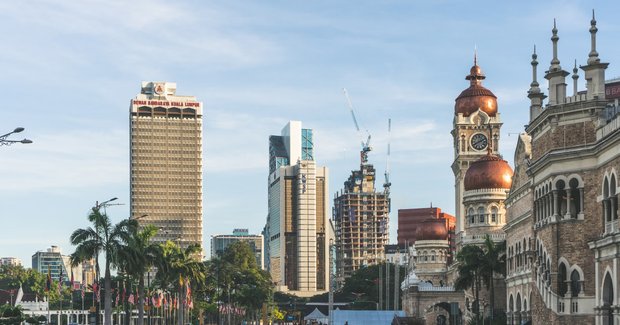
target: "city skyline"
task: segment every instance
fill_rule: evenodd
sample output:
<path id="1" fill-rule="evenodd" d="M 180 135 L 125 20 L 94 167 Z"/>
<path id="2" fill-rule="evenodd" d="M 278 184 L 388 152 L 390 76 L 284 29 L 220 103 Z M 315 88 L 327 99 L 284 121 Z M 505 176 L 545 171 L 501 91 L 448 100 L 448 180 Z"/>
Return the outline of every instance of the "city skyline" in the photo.
<path id="1" fill-rule="evenodd" d="M 123 205 L 106 209 L 114 221 L 129 217 L 129 131 L 126 106 L 142 80 L 176 81 L 184 94 L 192 94 L 205 103 L 204 132 L 204 188 L 203 243 L 207 252 L 209 236 L 243 226 L 258 234 L 266 216 L 267 136 L 289 120 L 301 120 L 315 130 L 316 162 L 330 168 L 330 194 L 341 187 L 350 172 L 358 167 L 359 142 L 341 90 L 347 87 L 360 122 L 373 135 L 370 160 L 381 174 L 386 166 L 387 119 L 392 117 L 392 203 L 390 243 L 396 242 L 396 210 L 437 205 L 454 214 L 451 125 L 455 98 L 469 84 L 464 79 L 473 62 L 473 52 L 476 45 L 480 65 L 488 76 L 484 84 L 496 93 L 504 125 L 500 142 L 501 154 L 512 164 L 517 135 L 528 121 L 529 101 L 525 95 L 531 79 L 529 65 L 533 44 L 537 45 L 541 70 L 547 69 L 551 56 L 552 17 L 556 17 L 559 33 L 559 57 L 565 70 L 586 62 L 588 51 L 588 23 L 593 5 L 598 19 L 598 51 L 602 60 L 610 62 L 620 54 L 620 46 L 613 40 L 620 26 L 613 16 L 620 4 L 573 2 L 502 4 L 486 2 L 474 7 L 470 2 L 414 4 L 395 1 L 384 5 L 362 2 L 353 7 L 325 2 L 295 5 L 282 3 L 256 5 L 232 2 L 216 7 L 147 1 L 128 4 L 121 2 L 73 4 L 39 3 L 4 3 L 2 27 L 19 31 L 6 36 L 6 51 L 1 54 L 2 84 L 6 91 L 3 129 L 7 132 L 19 126 L 27 129 L 21 134 L 35 143 L 2 148 L 2 218 L 6 223 L 0 233 L 0 256 L 15 256 L 27 263 L 33 252 L 58 244 L 65 253 L 74 250 L 67 241 L 72 230 L 85 226 L 88 210 L 98 202 L 117 196 Z M 618 77 L 620 68 L 612 64 L 607 71 L 608 78 Z M 479 20 L 472 19 L 481 7 L 492 13 Z M 579 88 L 585 88 L 582 73 Z M 243 206 L 234 199 L 244 197 Z"/>

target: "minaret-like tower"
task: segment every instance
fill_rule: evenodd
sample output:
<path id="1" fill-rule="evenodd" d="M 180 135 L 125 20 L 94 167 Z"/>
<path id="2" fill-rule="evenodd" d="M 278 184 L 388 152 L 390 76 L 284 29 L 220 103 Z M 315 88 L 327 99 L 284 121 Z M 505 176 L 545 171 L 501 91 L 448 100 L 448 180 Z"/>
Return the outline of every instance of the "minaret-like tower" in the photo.
<path id="1" fill-rule="evenodd" d="M 605 71 L 609 63 L 602 63 L 596 50 L 596 35 L 597 31 L 595 15 L 593 10 L 590 30 L 591 38 L 591 50 L 588 57 L 587 65 L 579 67 L 585 72 L 585 76 L 587 92 L 587 98 L 590 99 L 597 98 L 601 100 L 605 98 Z"/>
<path id="2" fill-rule="evenodd" d="M 464 230 L 464 223 L 465 211 L 463 206 L 464 180 L 465 173 L 471 163 L 486 155 L 489 147 L 494 154 L 498 153 L 500 130 L 502 125 L 498 111 L 497 98 L 491 91 L 482 86 L 482 82 L 486 77 L 477 62 L 477 56 L 474 55 L 474 66 L 470 69 L 470 73 L 465 79 L 470 81 L 470 86 L 462 92 L 455 100 L 455 111 L 452 134 L 454 143 L 454 154 L 455 158 L 452 167 L 455 178 L 455 202 L 456 234 Z"/>
<path id="3" fill-rule="evenodd" d="M 553 56 L 549 70 L 546 73 L 545 77 L 549 82 L 549 100 L 548 105 L 555 105 L 564 103 L 566 99 L 566 88 L 565 77 L 569 75 L 570 73 L 562 69 L 558 55 L 558 51 L 557 47 L 559 38 L 557 34 L 558 32 L 555 19 L 554 20 L 554 25 L 552 31 L 552 35 L 551 39 L 553 43 Z"/>
<path id="4" fill-rule="evenodd" d="M 531 102 L 530 109 L 530 121 L 535 119 L 541 113 L 543 101 L 547 96 L 542 93 L 537 80 L 537 66 L 538 64 L 536 50 L 536 46 L 534 46 L 534 50 L 532 55 L 532 59 L 531 63 L 532 67 L 532 82 L 528 91 L 528 99 L 529 97 Z"/>

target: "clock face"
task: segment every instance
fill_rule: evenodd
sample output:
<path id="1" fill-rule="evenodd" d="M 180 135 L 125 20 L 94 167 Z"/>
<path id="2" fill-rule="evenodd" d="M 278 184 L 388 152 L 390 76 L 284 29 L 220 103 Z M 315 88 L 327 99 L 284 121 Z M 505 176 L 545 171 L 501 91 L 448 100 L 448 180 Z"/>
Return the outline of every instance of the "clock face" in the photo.
<path id="1" fill-rule="evenodd" d="M 471 146 L 476 150 L 482 150 L 486 148 L 488 144 L 488 142 L 487 138 L 484 134 L 480 133 L 476 133 L 478 134 L 474 134 L 471 138 Z"/>

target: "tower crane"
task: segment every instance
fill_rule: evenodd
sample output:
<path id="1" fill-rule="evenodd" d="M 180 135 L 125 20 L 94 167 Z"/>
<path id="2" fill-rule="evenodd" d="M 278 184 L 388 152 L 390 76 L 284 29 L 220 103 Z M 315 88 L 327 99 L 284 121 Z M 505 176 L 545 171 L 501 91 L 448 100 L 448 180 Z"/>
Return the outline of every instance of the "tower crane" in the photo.
<path id="1" fill-rule="evenodd" d="M 347 91 L 346 88 L 343 88 L 343 92 L 348 104 L 352 118 L 358 134 L 360 138 L 362 149 L 360 153 L 361 163 L 362 165 L 367 164 L 368 160 L 368 153 L 373 150 L 370 144 L 371 136 L 367 129 L 367 138 L 365 142 L 361 132 L 361 131 L 354 112 L 354 108 L 352 104 Z"/>
<path id="2" fill-rule="evenodd" d="M 390 190 L 391 184 L 389 176 L 390 172 L 390 156 L 391 150 L 390 146 L 391 134 L 391 118 L 389 118 L 388 121 L 388 137 L 387 150 L 386 167 L 385 174 L 384 172 L 385 178 L 385 182 L 383 185 L 385 194 L 389 194 Z"/>

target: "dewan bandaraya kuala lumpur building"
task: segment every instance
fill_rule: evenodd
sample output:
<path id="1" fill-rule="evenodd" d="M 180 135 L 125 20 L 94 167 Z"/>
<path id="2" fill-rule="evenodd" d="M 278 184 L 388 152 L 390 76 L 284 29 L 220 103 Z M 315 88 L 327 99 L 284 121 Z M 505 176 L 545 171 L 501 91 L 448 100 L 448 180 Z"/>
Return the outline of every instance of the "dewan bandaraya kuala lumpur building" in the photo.
<path id="1" fill-rule="evenodd" d="M 203 104 L 193 96 L 176 96 L 176 83 L 166 82 L 142 82 L 140 93 L 130 102 L 131 200 L 131 218 L 138 219 L 141 225 L 152 224 L 160 230 L 153 240 L 159 242 L 172 241 L 184 248 L 192 244 L 202 245 L 202 114 Z"/>

